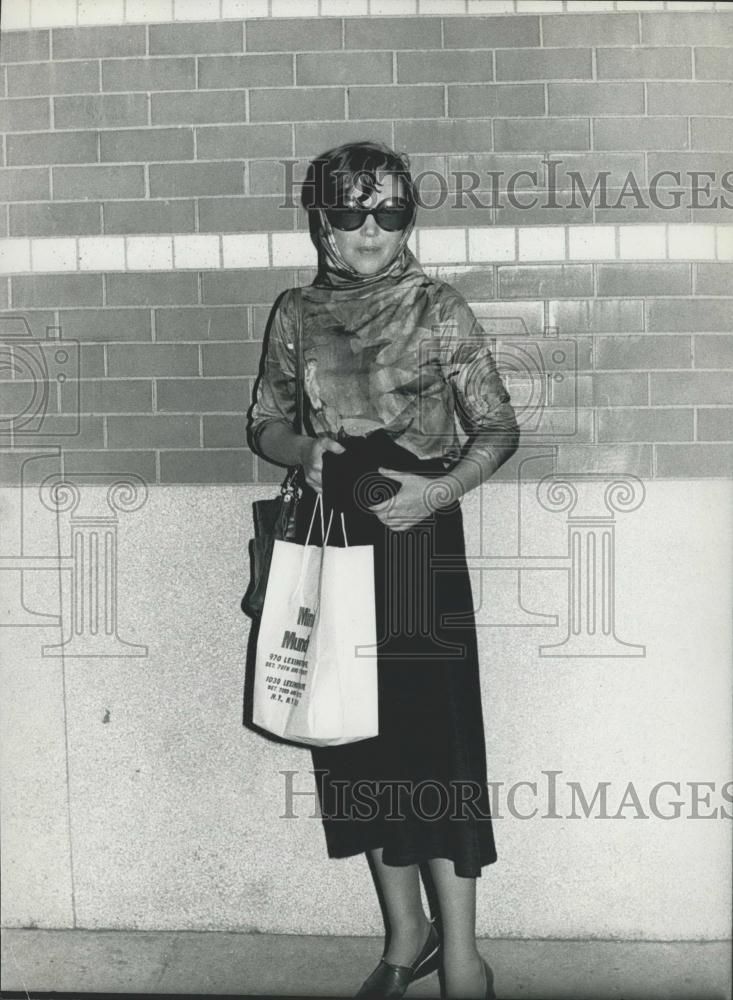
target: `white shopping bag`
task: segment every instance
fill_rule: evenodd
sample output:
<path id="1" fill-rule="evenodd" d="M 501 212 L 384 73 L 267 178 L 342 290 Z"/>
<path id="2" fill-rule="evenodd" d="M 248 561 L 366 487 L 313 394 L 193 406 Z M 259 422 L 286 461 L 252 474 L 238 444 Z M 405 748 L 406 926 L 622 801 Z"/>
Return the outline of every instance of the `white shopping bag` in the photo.
<path id="1" fill-rule="evenodd" d="M 378 700 L 373 545 L 337 547 L 308 545 L 314 521 L 312 517 L 305 546 L 279 540 L 275 541 L 256 652 L 253 722 L 278 736 L 309 745 L 328 746 L 358 741 L 378 735 Z M 332 519 L 324 535 L 327 543 Z M 313 514 L 322 502 L 320 493 Z M 342 513 L 341 518 L 346 543 L 346 531 Z"/>

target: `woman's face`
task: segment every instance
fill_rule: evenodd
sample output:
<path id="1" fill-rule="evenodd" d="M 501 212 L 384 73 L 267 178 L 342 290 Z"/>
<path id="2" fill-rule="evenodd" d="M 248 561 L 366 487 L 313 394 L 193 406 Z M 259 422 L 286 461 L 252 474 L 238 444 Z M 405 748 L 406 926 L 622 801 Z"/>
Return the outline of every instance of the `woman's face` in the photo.
<path id="1" fill-rule="evenodd" d="M 344 231 L 333 228 L 334 239 L 341 254 L 345 261 L 360 274 L 367 275 L 374 274 L 390 262 L 394 255 L 402 237 L 403 230 L 392 232 L 381 229 L 377 224 L 373 216 L 368 215 L 361 228 L 353 231 Z M 345 195 L 345 203 L 367 209 L 375 207 L 381 202 L 388 201 L 388 205 L 395 201 L 404 199 L 406 194 L 403 179 L 395 174 L 380 173 L 376 175 L 377 184 L 371 194 L 367 195 L 359 185 L 352 187 Z"/>

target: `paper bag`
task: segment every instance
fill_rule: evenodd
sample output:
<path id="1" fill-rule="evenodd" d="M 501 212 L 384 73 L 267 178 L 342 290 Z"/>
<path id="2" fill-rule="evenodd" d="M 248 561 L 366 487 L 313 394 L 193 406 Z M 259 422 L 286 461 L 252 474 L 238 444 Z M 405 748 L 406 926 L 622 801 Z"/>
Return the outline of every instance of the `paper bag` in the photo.
<path id="1" fill-rule="evenodd" d="M 378 699 L 373 545 L 336 547 L 308 545 L 308 538 L 305 545 L 276 540 L 258 638 L 255 671 L 253 722 L 278 736 L 308 745 L 329 746 L 357 741 L 378 735 Z"/>

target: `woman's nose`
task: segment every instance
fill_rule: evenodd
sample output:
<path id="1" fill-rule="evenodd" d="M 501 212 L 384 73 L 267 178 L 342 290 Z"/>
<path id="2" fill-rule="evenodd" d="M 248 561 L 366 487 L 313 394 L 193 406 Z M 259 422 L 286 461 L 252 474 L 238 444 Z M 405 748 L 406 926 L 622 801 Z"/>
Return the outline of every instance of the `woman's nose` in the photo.
<path id="1" fill-rule="evenodd" d="M 370 213 L 365 220 L 363 226 L 363 231 L 365 235 L 374 236 L 378 231 L 378 227 L 374 218 L 373 214 Z"/>

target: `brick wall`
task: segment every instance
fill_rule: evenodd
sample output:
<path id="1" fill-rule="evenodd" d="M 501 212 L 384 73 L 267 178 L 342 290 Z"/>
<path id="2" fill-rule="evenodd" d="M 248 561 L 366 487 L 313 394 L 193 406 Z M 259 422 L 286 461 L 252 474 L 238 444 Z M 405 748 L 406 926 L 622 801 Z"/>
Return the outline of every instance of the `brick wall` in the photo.
<path id="1" fill-rule="evenodd" d="M 61 447 L 65 471 L 135 472 L 151 483 L 273 482 L 283 475 L 246 449 L 245 424 L 269 309 L 280 290 L 312 279 L 315 257 L 301 210 L 282 206 L 286 159 L 297 182 L 309 157 L 346 138 L 375 137 L 410 153 L 426 200 L 412 244 L 425 268 L 453 283 L 471 302 L 491 337 L 525 423 L 524 452 L 543 454 L 561 471 L 625 471 L 660 478 L 726 476 L 733 454 L 730 368 L 733 355 L 733 172 L 733 22 L 729 3 L 647 3 L 496 0 L 161 0 L 3 0 L 2 13 L 3 150 L 0 225 L 0 307 L 9 363 L 4 366 L 3 443 L 19 451 L 42 444 Z M 32 403 L 33 348 L 20 339 L 28 330 L 36 342 L 60 335 L 70 348 L 59 361 L 56 343 L 42 347 L 50 367 L 45 415 L 37 428 L 17 418 Z M 454 190 L 475 174 L 480 180 L 458 205 Z M 605 198 L 592 189 L 604 171 Z"/>

